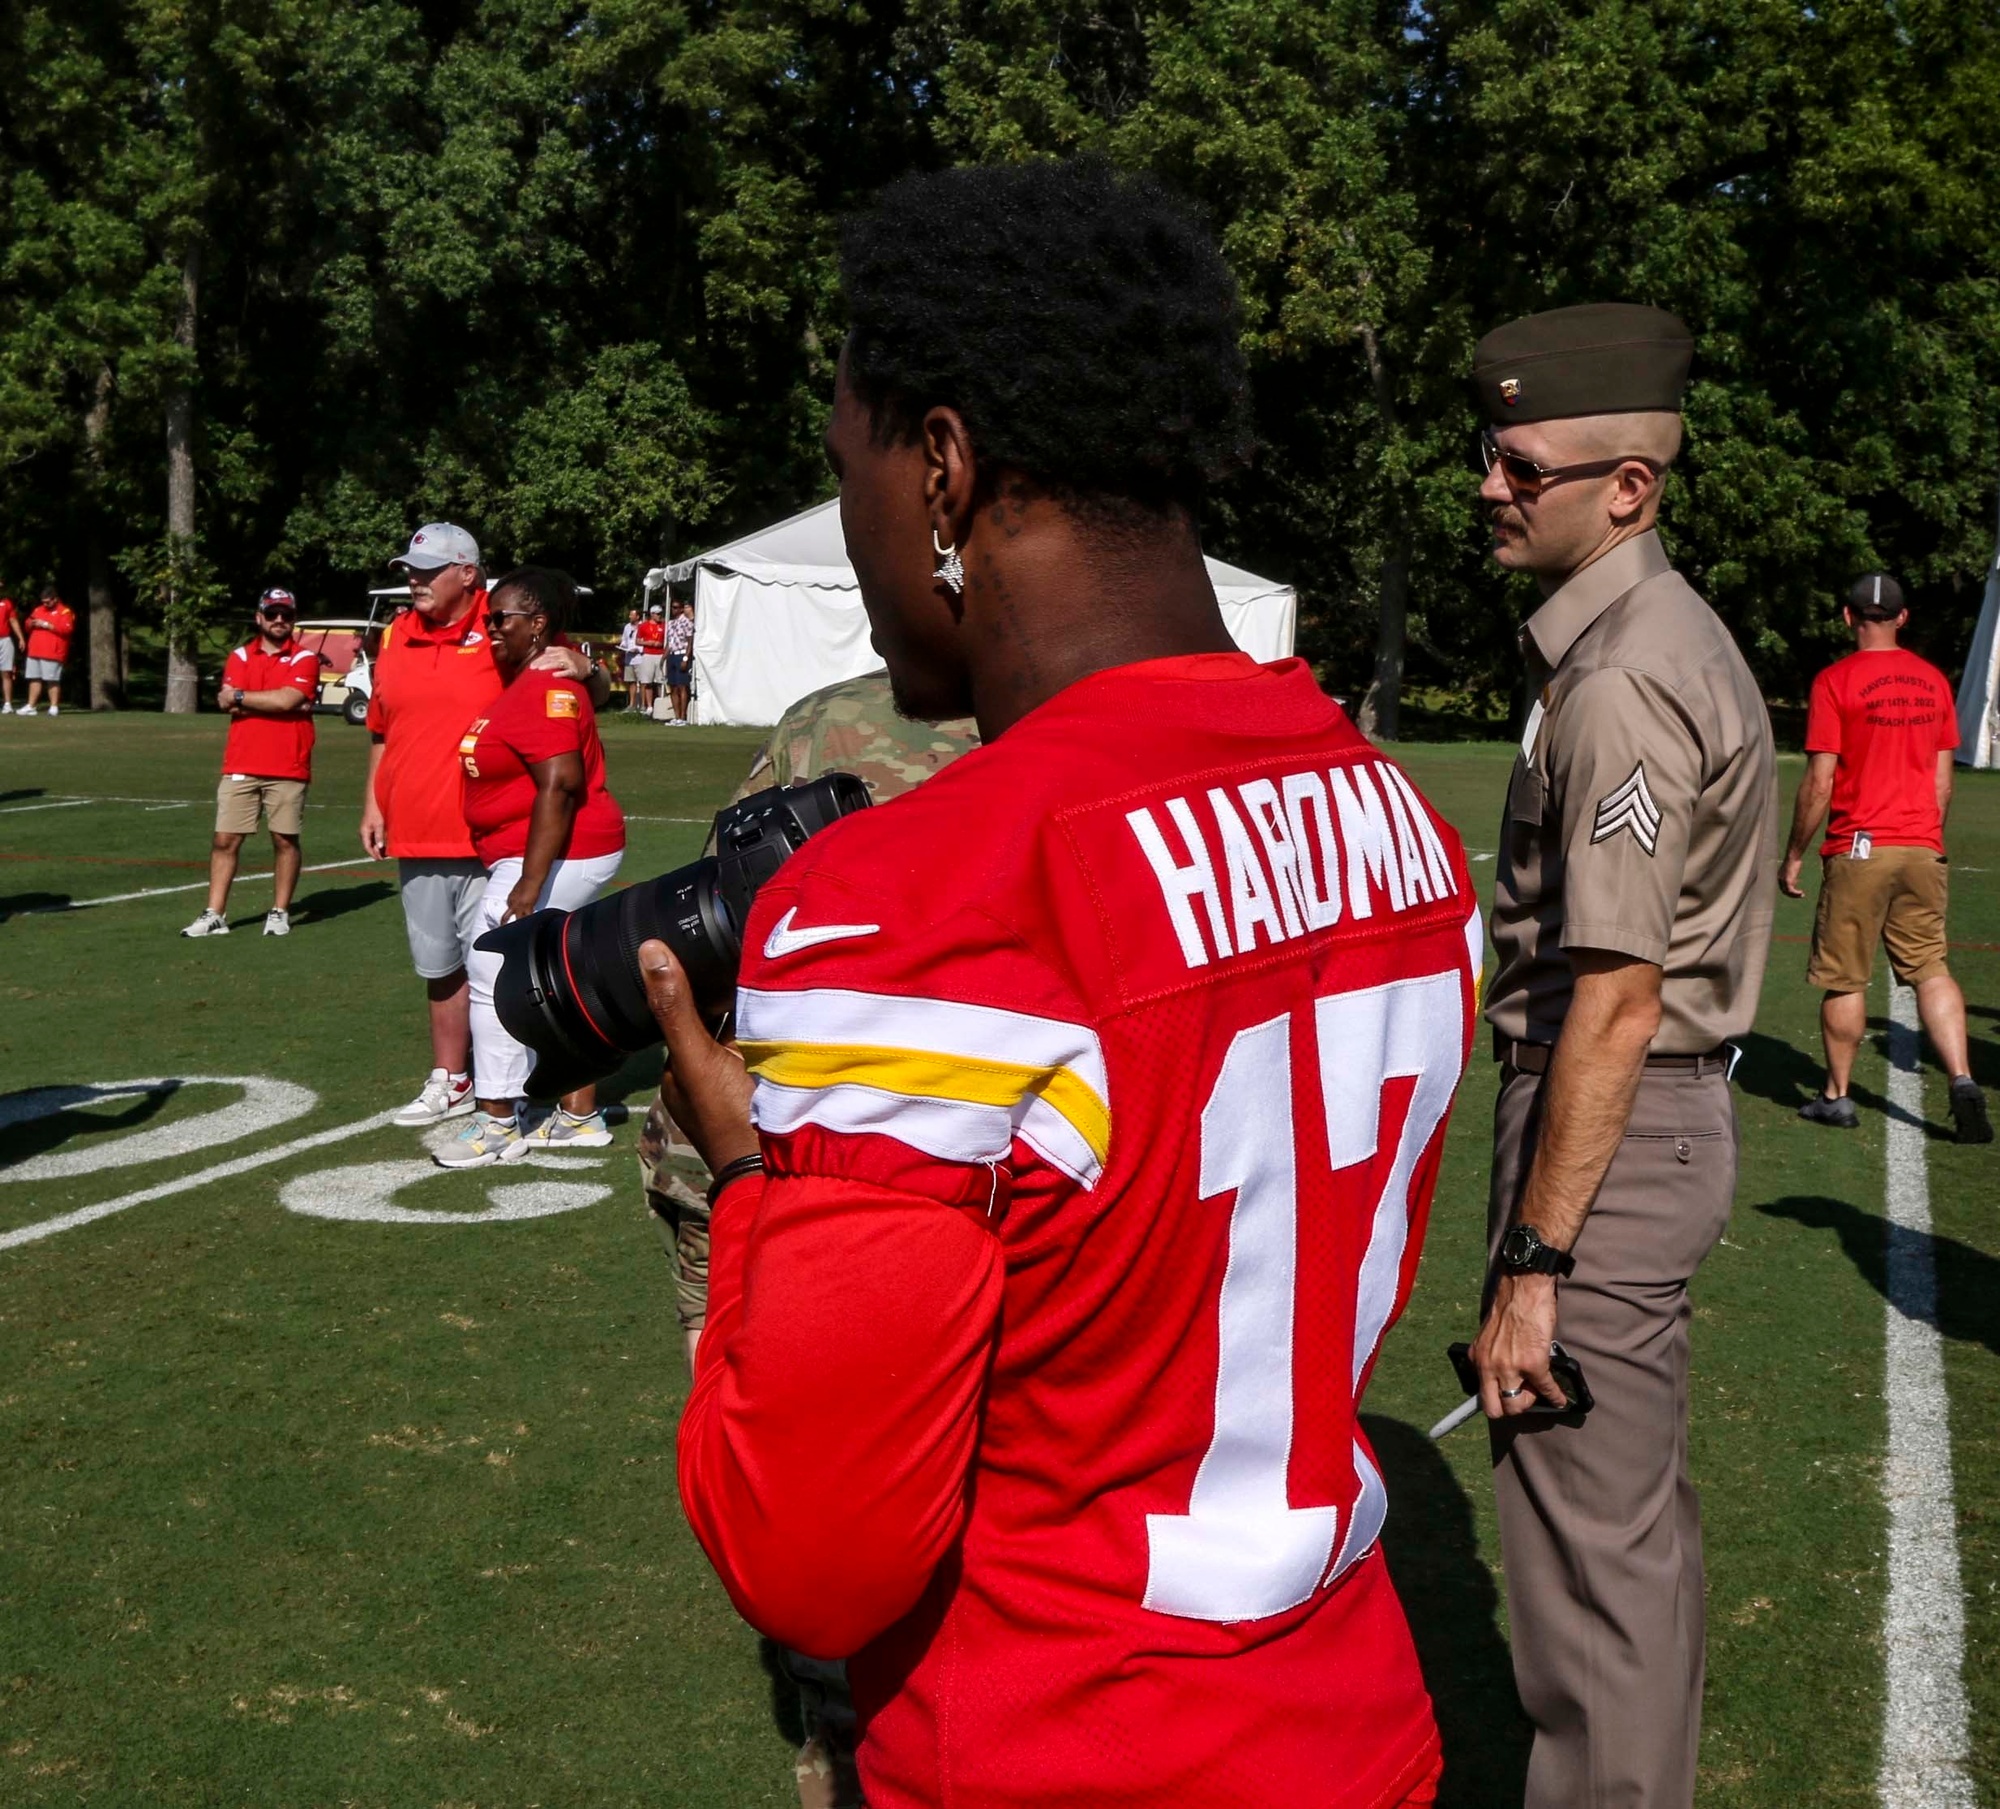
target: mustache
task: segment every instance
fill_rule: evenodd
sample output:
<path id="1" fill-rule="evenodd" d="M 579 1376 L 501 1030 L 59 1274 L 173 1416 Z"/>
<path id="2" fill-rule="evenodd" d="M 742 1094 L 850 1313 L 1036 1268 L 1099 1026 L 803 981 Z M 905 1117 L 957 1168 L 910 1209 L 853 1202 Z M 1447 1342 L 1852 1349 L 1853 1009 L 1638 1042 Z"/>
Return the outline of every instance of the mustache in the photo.
<path id="1" fill-rule="evenodd" d="M 1510 528 L 1525 532 L 1526 523 L 1520 512 L 1508 503 L 1496 503 L 1489 506 L 1489 520 L 1492 526 Z"/>

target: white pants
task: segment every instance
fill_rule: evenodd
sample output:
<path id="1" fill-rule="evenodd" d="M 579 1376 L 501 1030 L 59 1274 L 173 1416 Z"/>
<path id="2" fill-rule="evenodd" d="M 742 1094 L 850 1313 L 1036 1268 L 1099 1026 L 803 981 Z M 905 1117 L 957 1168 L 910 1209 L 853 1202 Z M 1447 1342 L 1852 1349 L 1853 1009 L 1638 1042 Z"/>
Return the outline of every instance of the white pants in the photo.
<path id="1" fill-rule="evenodd" d="M 530 1051 L 506 1032 L 494 1008 L 494 985 L 503 963 L 499 955 L 475 949 L 467 956 L 476 1095 L 483 1100 L 517 1101 L 523 1094 L 534 1062 Z M 537 900 L 537 907 L 572 911 L 594 900 L 618 873 L 622 852 L 582 860 L 560 860 L 554 864 Z M 480 909 L 481 932 L 500 926 L 508 907 L 508 897 L 522 876 L 523 861 L 507 857 L 490 869 Z"/>

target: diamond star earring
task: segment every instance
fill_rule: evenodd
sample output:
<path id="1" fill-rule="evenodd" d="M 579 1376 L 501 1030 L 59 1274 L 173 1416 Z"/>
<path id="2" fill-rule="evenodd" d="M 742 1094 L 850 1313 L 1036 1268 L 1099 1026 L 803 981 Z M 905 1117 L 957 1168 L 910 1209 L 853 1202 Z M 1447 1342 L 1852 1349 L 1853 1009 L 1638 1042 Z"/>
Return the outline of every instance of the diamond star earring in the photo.
<path id="1" fill-rule="evenodd" d="M 934 527 L 932 536 L 934 551 L 938 562 L 933 577 L 942 580 L 955 596 L 963 593 L 965 580 L 963 563 L 955 544 L 949 547 L 942 544 Z"/>

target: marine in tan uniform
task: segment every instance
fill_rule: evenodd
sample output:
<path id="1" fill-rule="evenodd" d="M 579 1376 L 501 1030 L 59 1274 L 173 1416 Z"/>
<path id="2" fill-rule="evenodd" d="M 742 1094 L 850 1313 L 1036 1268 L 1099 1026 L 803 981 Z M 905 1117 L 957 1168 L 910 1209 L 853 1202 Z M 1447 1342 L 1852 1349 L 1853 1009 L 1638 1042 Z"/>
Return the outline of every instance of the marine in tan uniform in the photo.
<path id="1" fill-rule="evenodd" d="M 827 686 L 788 708 L 755 758 L 731 802 L 767 787 L 805 782 L 837 769 L 863 778 L 877 804 L 906 792 L 979 743 L 976 725 L 970 718 L 931 724 L 904 719 L 894 707 L 886 670 Z M 704 1195 L 689 1181 L 703 1176 L 690 1151 L 685 1154 L 686 1174 L 673 1172 L 673 1129 L 662 1099 L 656 1094 L 637 1147 L 646 1204 L 676 1267 L 678 1308 L 691 1365 L 706 1311 L 709 1215 Z M 795 1762 L 802 1809 L 863 1809 L 853 1758 L 857 1729 L 843 1664 L 786 1652 L 782 1663 L 799 1688 L 806 1741 Z"/>
<path id="2" fill-rule="evenodd" d="M 1487 418 L 1485 504 L 1500 565 L 1533 573 L 1546 597 L 1521 636 L 1535 701 L 1510 783 L 1490 925 L 1498 959 L 1487 1007 L 1503 1078 L 1496 1108 L 1487 1313 L 1473 1353 L 1493 1434 L 1496 1490 L 1517 1686 L 1536 1731 L 1525 1799 L 1535 1809 L 1681 1809 L 1694 1798 L 1704 1660 L 1703 1571 L 1698 1503 L 1687 1472 L 1688 1281 L 1727 1224 L 1738 1164 L 1729 1043 L 1752 1024 L 1773 919 L 1776 806 L 1772 736 L 1759 689 L 1723 623 L 1671 567 L 1654 527 L 1665 470 L 1680 448 L 1679 404 L 1693 341 L 1670 314 L 1609 304 L 1561 310 L 1502 326 L 1479 344 L 1474 372 Z M 1529 1414 L 1565 1400 L 1548 1367 L 1553 1339 L 1579 1362 L 1597 1404 L 1589 1416 Z"/>

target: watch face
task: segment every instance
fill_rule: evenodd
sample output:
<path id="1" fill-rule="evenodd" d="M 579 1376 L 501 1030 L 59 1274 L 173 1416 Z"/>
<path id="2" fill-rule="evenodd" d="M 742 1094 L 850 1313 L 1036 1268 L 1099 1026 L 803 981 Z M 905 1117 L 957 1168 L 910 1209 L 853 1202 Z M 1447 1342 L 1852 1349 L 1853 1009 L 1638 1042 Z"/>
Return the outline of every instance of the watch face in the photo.
<path id="1" fill-rule="evenodd" d="M 1501 1250 L 1502 1260 L 1512 1265 L 1521 1265 L 1532 1261 L 1541 1247 L 1540 1239 L 1531 1227 L 1516 1226 L 1510 1229 L 1503 1240 Z"/>

